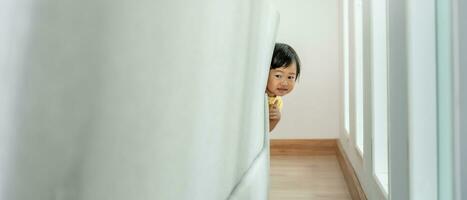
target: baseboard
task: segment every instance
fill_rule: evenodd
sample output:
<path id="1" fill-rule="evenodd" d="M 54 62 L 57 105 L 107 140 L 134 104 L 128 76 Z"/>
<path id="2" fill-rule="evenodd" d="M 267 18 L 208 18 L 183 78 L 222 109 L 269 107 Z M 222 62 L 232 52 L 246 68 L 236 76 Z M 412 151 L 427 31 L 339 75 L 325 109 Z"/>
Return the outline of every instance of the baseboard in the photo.
<path id="1" fill-rule="evenodd" d="M 270 142 L 270 150 L 271 156 L 284 155 L 335 155 L 337 147 L 337 139 L 271 139 Z"/>
<path id="2" fill-rule="evenodd" d="M 339 164 L 340 165 L 350 193 L 352 200 L 367 200 L 367 198 L 362 187 L 354 169 L 351 164 L 350 161 L 346 155 L 346 154 L 341 145 L 340 142 L 337 142 L 337 150 L 336 148 L 337 157 Z"/>

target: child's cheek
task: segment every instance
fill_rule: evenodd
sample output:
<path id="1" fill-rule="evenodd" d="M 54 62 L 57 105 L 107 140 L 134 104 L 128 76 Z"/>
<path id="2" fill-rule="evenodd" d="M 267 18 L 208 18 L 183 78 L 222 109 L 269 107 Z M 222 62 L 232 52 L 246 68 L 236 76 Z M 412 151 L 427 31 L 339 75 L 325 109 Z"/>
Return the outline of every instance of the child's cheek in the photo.
<path id="1" fill-rule="evenodd" d="M 269 83 L 267 87 L 269 91 L 274 91 L 274 85 L 271 81 L 271 83 Z"/>
<path id="2" fill-rule="evenodd" d="M 290 87 L 289 92 L 293 91 L 294 87 L 294 84 L 290 85 Z"/>

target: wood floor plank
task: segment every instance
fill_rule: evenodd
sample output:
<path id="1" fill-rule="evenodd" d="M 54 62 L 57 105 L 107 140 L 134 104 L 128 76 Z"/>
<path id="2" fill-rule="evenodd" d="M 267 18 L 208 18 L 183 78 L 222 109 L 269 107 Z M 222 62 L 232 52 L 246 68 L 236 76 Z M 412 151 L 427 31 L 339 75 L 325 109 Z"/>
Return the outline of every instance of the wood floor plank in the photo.
<path id="1" fill-rule="evenodd" d="M 336 155 L 320 155 L 306 156 L 302 155 L 298 156 L 290 155 L 284 156 L 271 156 L 271 166 L 270 175 L 271 179 L 270 200 L 352 200 L 349 192 L 337 159 Z"/>

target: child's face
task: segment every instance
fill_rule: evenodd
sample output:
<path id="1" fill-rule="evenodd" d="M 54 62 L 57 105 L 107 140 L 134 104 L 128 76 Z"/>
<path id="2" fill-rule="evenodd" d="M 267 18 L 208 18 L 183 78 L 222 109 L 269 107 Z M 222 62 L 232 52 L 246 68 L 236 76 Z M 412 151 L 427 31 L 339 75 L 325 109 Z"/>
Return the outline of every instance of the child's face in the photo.
<path id="1" fill-rule="evenodd" d="M 282 67 L 270 70 L 269 75 L 266 92 L 270 96 L 283 96 L 289 93 L 293 90 L 295 84 L 296 76 L 296 63 L 294 62 L 287 67 Z"/>

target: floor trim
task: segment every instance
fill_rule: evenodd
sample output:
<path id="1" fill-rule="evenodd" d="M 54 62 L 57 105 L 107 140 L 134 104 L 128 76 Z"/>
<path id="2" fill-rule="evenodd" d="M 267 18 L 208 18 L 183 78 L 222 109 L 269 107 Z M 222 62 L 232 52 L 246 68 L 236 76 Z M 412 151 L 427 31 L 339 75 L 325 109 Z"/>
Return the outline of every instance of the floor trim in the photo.
<path id="1" fill-rule="evenodd" d="M 270 139 L 270 152 L 271 156 L 303 155 L 336 155 L 337 159 L 342 171 L 349 190 L 349 192 L 353 200 L 368 200 L 362 188 L 354 169 L 353 168 L 340 143 L 337 139 Z"/>
<path id="2" fill-rule="evenodd" d="M 337 158 L 339 163 L 348 187 L 350 193 L 353 200 L 367 200 L 367 198 L 362 187 L 354 169 L 351 164 L 340 143 L 341 142 L 337 142 L 337 150 L 336 148 Z"/>
<path id="3" fill-rule="evenodd" d="M 337 139 L 270 139 L 270 151 L 272 156 L 279 155 L 335 155 L 337 147 Z"/>

